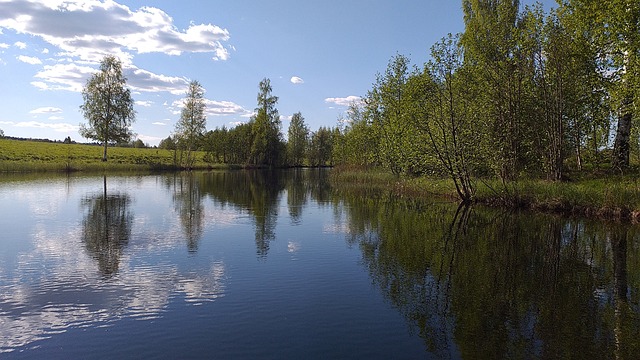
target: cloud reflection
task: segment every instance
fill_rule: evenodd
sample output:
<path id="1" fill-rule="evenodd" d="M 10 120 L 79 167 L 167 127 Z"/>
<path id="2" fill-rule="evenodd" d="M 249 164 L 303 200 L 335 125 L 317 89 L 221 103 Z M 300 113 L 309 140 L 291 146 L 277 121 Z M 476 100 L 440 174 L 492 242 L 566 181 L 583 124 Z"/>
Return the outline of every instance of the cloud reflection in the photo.
<path id="1" fill-rule="evenodd" d="M 124 258 L 117 277 L 106 280 L 96 272 L 86 271 L 88 267 L 93 267 L 91 258 L 80 256 L 78 260 L 64 256 L 57 256 L 55 265 L 44 269 L 18 272 L 20 276 L 8 281 L 8 285 L 0 287 L 0 352 L 10 352 L 69 329 L 91 325 L 108 326 L 121 318 L 152 319 L 160 317 L 173 298 L 183 298 L 185 302 L 194 305 L 212 301 L 223 296 L 225 289 L 226 268 L 222 261 L 214 262 L 208 272 L 196 273 L 181 273 L 176 265 L 152 265 L 132 266 L 133 257 Z M 33 261 L 51 261 L 51 254 L 36 251 L 33 255 L 21 258 L 20 268 L 33 267 Z"/>
<path id="2" fill-rule="evenodd" d="M 80 213 L 81 219 L 60 221 L 59 217 L 64 212 L 54 205 L 48 213 L 39 212 L 40 207 L 31 207 L 34 217 L 47 217 L 46 221 L 34 221 L 28 233 L 28 250 L 18 253 L 13 263 L 0 262 L 0 354 L 35 346 L 37 342 L 74 328 L 110 326 L 123 318 L 146 320 L 161 317 L 171 302 L 181 301 L 190 305 L 199 305 L 224 296 L 227 270 L 224 262 L 214 259 L 202 269 L 190 269 L 187 273 L 174 263 L 162 261 L 172 252 L 184 248 L 184 238 L 181 234 L 178 218 L 172 217 L 159 229 L 157 224 L 133 221 L 128 210 L 130 196 L 122 192 L 115 205 L 121 209 L 115 218 L 128 222 L 125 233 L 127 240 L 117 246 L 117 264 L 106 277 L 96 252 L 101 253 L 87 235 L 87 212 L 104 213 L 104 206 L 96 206 L 97 200 L 105 196 L 83 197 L 85 214 Z M 110 226 L 119 222 L 108 216 Z M 45 199 L 38 202 L 46 202 L 48 194 L 40 193 Z M 105 199 L 115 199 L 110 192 Z M 162 231 L 164 227 L 178 231 Z"/>

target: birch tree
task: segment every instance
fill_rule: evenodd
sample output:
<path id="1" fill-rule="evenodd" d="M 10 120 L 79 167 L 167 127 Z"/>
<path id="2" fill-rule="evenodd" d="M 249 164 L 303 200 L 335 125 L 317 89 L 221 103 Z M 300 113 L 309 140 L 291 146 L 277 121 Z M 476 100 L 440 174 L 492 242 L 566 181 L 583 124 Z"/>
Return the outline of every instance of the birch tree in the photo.
<path id="1" fill-rule="evenodd" d="M 103 144 L 103 154 L 102 161 L 107 161 L 107 145 L 116 143 L 129 142 L 133 135 L 130 127 L 135 120 L 134 102 L 131 96 L 130 90 L 126 87 L 126 78 L 123 74 L 121 62 L 114 56 L 108 55 L 100 62 L 100 70 L 89 78 L 82 92 L 83 102 L 80 109 L 88 124 L 80 124 L 79 134 L 86 138 L 96 140 Z"/>
<path id="2" fill-rule="evenodd" d="M 199 82 L 194 80 L 189 85 L 186 98 L 184 100 L 180 118 L 175 127 L 175 136 L 179 148 L 187 151 L 186 166 L 190 168 L 193 164 L 192 151 L 196 149 L 198 141 L 204 134 L 206 130 L 206 105 L 204 97 L 205 90 Z"/>

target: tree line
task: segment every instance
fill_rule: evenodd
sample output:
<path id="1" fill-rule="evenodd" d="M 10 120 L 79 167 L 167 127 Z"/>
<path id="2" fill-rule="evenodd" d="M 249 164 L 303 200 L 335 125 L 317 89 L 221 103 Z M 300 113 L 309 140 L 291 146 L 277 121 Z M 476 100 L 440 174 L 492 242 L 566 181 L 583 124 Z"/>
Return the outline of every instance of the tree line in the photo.
<path id="1" fill-rule="evenodd" d="M 229 129 L 225 126 L 206 131 L 205 126 L 200 126 L 196 132 L 190 132 L 193 136 L 184 136 L 185 121 L 181 121 L 173 134 L 160 142 L 159 148 L 174 150 L 197 149 L 206 152 L 205 160 L 210 163 L 276 167 L 287 166 L 324 166 L 333 165 L 333 139 L 340 131 L 326 127 L 321 127 L 315 132 L 310 131 L 301 112 L 295 113 L 292 117 L 287 132 L 286 141 L 281 130 L 282 124 L 276 105 L 279 98 L 273 94 L 270 79 L 266 78 L 259 83 L 259 91 L 257 97 L 257 106 L 249 122 L 241 124 Z M 185 119 L 185 110 L 190 108 L 185 105 L 181 119 Z"/>
<path id="2" fill-rule="evenodd" d="M 412 65 L 408 57 L 398 54 L 392 57 L 384 73 L 378 74 L 372 87 L 360 102 L 352 104 L 336 127 L 322 127 L 311 133 L 300 112 L 292 116 L 285 141 L 277 107 L 278 97 L 273 95 L 270 79 L 260 81 L 255 111 L 249 122 L 232 128 L 222 127 L 206 132 L 204 91 L 198 82 L 192 82 L 174 133 L 160 143 L 160 147 L 179 150 L 179 165 L 188 167 L 194 150 L 204 150 L 209 162 L 267 166 L 284 166 L 349 164 L 382 167 L 396 174 L 425 175 L 445 175 L 452 179 L 462 201 L 474 199 L 476 178 L 497 176 L 507 182 L 524 177 L 543 178 L 556 181 L 566 178 L 568 170 L 579 171 L 601 167 L 620 172 L 629 170 L 631 156 L 640 153 L 640 133 L 635 125 L 640 99 L 640 2 L 633 0 L 558 0 L 558 8 L 547 11 L 539 4 L 521 8 L 519 0 L 462 0 L 465 29 L 461 34 L 449 34 L 431 47 L 431 60 L 420 66 Z M 135 114 L 117 60 L 108 56 L 100 69 L 113 69 L 117 76 L 97 75 L 88 81 L 84 93 L 85 103 L 81 108 L 92 126 L 80 129 L 83 135 L 104 142 L 106 159 L 106 143 L 114 138 L 121 140 L 131 136 L 127 130 Z M 95 94 L 119 88 L 106 99 Z M 107 114 L 112 109 L 120 109 L 114 114 Z M 113 122 L 125 128 L 112 127 Z"/>
<path id="3" fill-rule="evenodd" d="M 233 128 L 224 127 L 206 132 L 206 104 L 204 96 L 205 90 L 197 80 L 191 81 L 183 101 L 180 117 L 172 134 L 160 142 L 159 148 L 174 150 L 174 162 L 177 167 L 190 169 L 195 161 L 195 151 L 206 151 L 205 160 L 212 163 L 238 164 L 256 166 L 299 166 L 306 165 L 321 166 L 332 165 L 332 155 L 333 137 L 336 131 L 323 127 L 315 132 L 310 132 L 300 111 L 293 115 L 288 131 L 288 141 L 285 141 L 281 130 L 282 125 L 277 108 L 278 97 L 273 95 L 270 80 L 266 78 L 260 82 L 255 112 L 248 123 L 241 124 Z M 101 61 L 100 70 L 88 80 L 82 92 L 84 101 L 80 108 L 88 123 L 80 125 L 80 134 L 84 137 L 100 142 L 104 148 L 102 161 L 107 161 L 107 150 L 109 145 L 145 147 L 141 140 L 131 141 L 135 135 L 131 130 L 131 126 L 135 120 L 134 102 L 122 71 L 121 63 L 116 57 L 109 55 Z"/>
<path id="4" fill-rule="evenodd" d="M 346 126 L 341 132 L 339 147 L 334 150 L 341 162 L 383 167 L 396 174 L 437 174 L 449 176 L 454 182 L 460 198 L 466 201 L 472 200 L 475 192 L 475 179 L 495 175 L 507 182 L 524 177 L 563 180 L 570 169 L 575 171 L 602 166 L 620 172 L 628 171 L 632 152 L 637 155 L 640 147 L 638 130 L 634 123 L 640 103 L 640 2 L 632 0 L 561 0 L 556 8 L 546 12 L 540 4 L 521 8 L 518 0 L 463 0 L 465 29 L 463 33 L 445 37 L 431 47 L 431 59 L 420 67 L 411 65 L 408 57 L 398 54 L 391 59 L 385 72 L 379 75 L 361 104 L 353 104 L 347 113 Z"/>

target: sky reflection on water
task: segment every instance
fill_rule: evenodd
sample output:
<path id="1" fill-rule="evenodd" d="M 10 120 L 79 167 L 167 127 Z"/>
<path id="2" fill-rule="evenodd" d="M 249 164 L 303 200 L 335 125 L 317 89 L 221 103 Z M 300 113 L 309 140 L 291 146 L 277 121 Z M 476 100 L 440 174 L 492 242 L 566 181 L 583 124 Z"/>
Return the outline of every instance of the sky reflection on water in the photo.
<path id="1" fill-rule="evenodd" d="M 22 187 L 15 185 L 3 188 L 0 193 L 4 205 L 3 213 L 9 214 L 12 210 L 7 205 L 24 208 L 27 215 L 20 221 L 21 229 L 9 231 L 3 243 L 9 249 L 15 246 L 24 251 L 15 251 L 15 269 L 0 263 L 0 351 L 11 351 L 60 333 L 71 327 L 108 326 L 124 317 L 149 320 L 160 316 L 172 298 L 183 298 L 186 304 L 197 305 L 224 297 L 225 265 L 222 259 L 214 259 L 203 269 L 186 271 L 171 261 L 169 254 L 184 247 L 184 240 L 177 217 L 169 212 L 158 217 L 154 216 L 154 207 L 164 205 L 162 196 L 153 195 L 153 187 L 119 178 L 102 191 L 94 191 L 95 183 L 102 185 L 103 178 L 95 179 L 61 179 L 39 183 L 24 183 Z M 229 226 L 236 215 L 232 212 L 217 209 L 206 218 L 218 226 Z M 130 211 L 124 207 L 132 207 L 138 201 L 145 203 Z M 4 228 L 15 229 L 15 224 L 3 224 Z M 128 194 L 131 189 L 136 190 L 135 197 Z M 4 262 L 12 255 L 5 253 Z M 27 235 L 22 239 L 15 233 Z"/>
<path id="2" fill-rule="evenodd" d="M 3 180 L 0 184 L 0 272 L 0 353 L 7 358 L 160 358 L 363 358 L 609 358 L 632 359 L 640 350 L 640 233 L 638 227 L 478 208 L 461 208 L 437 202 L 401 202 L 392 196 L 331 191 L 324 171 L 298 170 L 285 172 L 239 171 L 139 176 L 89 177 L 78 176 Z"/>

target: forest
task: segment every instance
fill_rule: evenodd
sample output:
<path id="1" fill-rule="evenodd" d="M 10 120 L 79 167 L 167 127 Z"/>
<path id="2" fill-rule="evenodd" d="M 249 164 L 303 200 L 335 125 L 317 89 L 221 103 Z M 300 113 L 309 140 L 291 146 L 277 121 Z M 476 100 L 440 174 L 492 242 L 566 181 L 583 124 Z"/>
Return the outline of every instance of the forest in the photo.
<path id="1" fill-rule="evenodd" d="M 465 32 L 447 35 L 431 47 L 431 59 L 423 65 L 414 65 L 406 55 L 397 54 L 391 58 L 385 71 L 377 74 L 371 88 L 360 102 L 354 102 L 333 128 L 323 127 L 311 133 L 300 112 L 294 115 L 284 139 L 274 96 L 268 78 L 260 83 L 256 112 L 251 121 L 233 128 L 222 127 L 205 133 L 200 145 L 211 162 L 265 165 L 318 166 L 343 164 L 380 167 L 394 174 L 447 176 L 454 181 L 459 197 L 463 200 L 473 200 L 476 178 L 493 177 L 508 181 L 526 178 L 560 181 L 577 172 L 629 173 L 640 152 L 639 133 L 636 123 L 640 96 L 640 3 L 632 0 L 562 0 L 555 9 L 545 10 L 541 4 L 522 7 L 518 0 L 463 0 Z M 177 142 L 170 137 L 162 141 L 160 147 L 173 148 Z"/>

